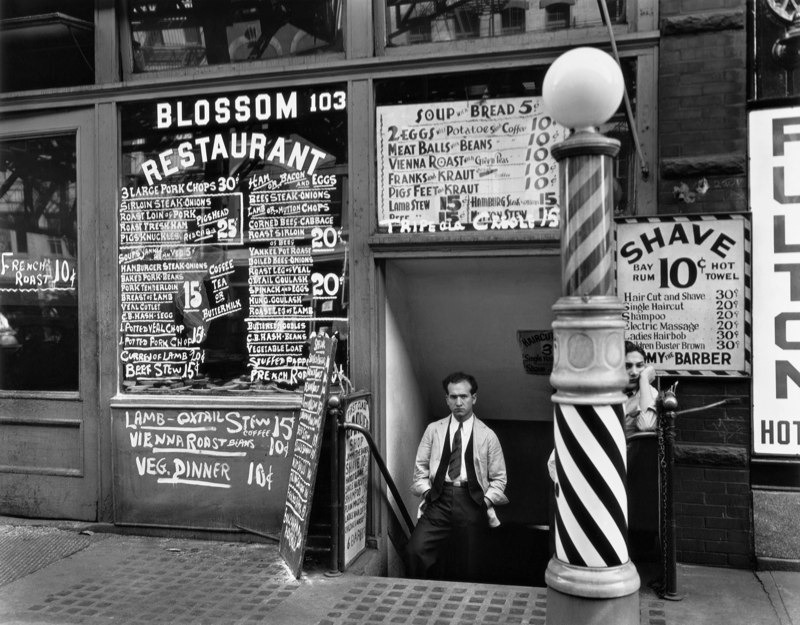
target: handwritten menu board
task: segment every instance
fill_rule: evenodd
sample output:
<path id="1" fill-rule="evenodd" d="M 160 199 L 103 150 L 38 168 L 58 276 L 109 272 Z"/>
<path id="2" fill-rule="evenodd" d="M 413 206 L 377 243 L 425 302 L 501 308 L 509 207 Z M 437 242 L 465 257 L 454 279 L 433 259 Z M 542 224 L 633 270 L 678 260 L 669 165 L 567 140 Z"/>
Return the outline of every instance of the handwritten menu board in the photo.
<path id="1" fill-rule="evenodd" d="M 559 223 L 558 186 L 558 166 L 551 154 L 552 146 L 565 138 L 564 129 L 543 113 L 542 99 L 537 97 L 383 106 L 377 108 L 378 196 L 378 219 L 380 228 L 389 233 L 415 233 L 557 228 Z"/>
<path id="2" fill-rule="evenodd" d="M 112 409 L 115 493 L 115 522 L 213 529 L 235 529 L 240 526 L 275 535 L 280 531 L 289 478 L 289 472 L 298 418 L 296 408 L 228 407 L 213 405 L 190 409 L 131 406 Z"/>
<path id="3" fill-rule="evenodd" d="M 626 338 L 642 346 L 657 370 L 672 374 L 688 373 L 722 375 L 748 375 L 750 368 L 751 318 L 749 221 L 743 214 L 628 218 L 617 222 L 617 270 L 618 292 L 626 307 L 624 315 L 627 322 Z"/>
<path id="4" fill-rule="evenodd" d="M 342 144 L 346 143 L 346 91 L 334 88 L 312 88 L 171 100 L 127 106 L 122 117 L 129 177 L 119 190 L 120 366 L 125 393 L 241 394 L 300 389 L 303 385 L 311 336 L 319 330 L 332 334 L 347 327 L 346 260 L 347 237 L 342 224 Z M 141 145 L 159 146 L 146 151 Z"/>
<path id="5" fill-rule="evenodd" d="M 341 566 L 343 571 L 366 547 L 366 532 L 368 485 L 371 454 L 368 444 L 363 434 L 347 429 L 344 438 L 342 487 L 343 497 L 343 520 L 340 524 L 342 535 L 340 541 L 343 550 Z M 370 396 L 364 392 L 344 397 L 344 421 L 358 425 L 368 430 L 370 426 Z"/>
<path id="6" fill-rule="evenodd" d="M 302 403 L 294 446 L 279 548 L 280 553 L 296 577 L 300 577 L 310 516 L 310 511 L 323 435 L 329 389 L 336 339 L 321 334 L 314 337 L 304 385 Z"/>

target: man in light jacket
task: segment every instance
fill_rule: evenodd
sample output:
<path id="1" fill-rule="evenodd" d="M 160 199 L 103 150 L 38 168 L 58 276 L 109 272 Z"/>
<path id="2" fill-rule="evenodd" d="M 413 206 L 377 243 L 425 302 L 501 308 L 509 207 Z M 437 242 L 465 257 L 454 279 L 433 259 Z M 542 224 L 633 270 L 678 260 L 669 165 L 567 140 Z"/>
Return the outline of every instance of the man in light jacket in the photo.
<path id="1" fill-rule="evenodd" d="M 500 525 L 494 506 L 509 503 L 504 493 L 507 481 L 505 461 L 500 443 L 495 433 L 473 413 L 473 408 L 477 401 L 477 383 L 474 377 L 462 372 L 454 372 L 442 381 L 451 415 L 428 425 L 417 450 L 411 491 L 422 498 L 417 523 L 406 550 L 407 573 L 410 577 L 429 578 L 437 571 L 442 574 L 442 565 L 454 572 L 444 574 L 451 579 L 458 577 L 466 581 L 477 581 L 479 575 L 481 547 L 489 528 Z"/>

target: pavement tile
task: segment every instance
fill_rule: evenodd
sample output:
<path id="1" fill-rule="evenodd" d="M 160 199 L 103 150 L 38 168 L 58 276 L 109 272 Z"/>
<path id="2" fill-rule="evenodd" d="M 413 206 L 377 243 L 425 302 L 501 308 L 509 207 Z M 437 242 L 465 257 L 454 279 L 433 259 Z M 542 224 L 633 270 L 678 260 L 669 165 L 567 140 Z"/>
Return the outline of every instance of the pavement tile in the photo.
<path id="1" fill-rule="evenodd" d="M 89 535 L 46 528 L 12 528 L 0 525 L 0 582 L 0 625 L 105 625 L 109 624 L 240 625 L 255 623 L 271 625 L 454 625 L 465 624 L 544 625 L 546 621 L 547 588 L 396 579 L 347 574 L 330 577 L 317 570 L 305 571 L 298 582 L 281 560 L 275 545 L 218 542 L 111 535 Z M 795 617 L 800 609 L 800 573 L 770 573 L 680 566 L 678 580 L 683 602 L 664 601 L 645 585 L 640 592 L 641 625 L 683 625 L 723 623 L 727 625 L 800 625 Z"/>

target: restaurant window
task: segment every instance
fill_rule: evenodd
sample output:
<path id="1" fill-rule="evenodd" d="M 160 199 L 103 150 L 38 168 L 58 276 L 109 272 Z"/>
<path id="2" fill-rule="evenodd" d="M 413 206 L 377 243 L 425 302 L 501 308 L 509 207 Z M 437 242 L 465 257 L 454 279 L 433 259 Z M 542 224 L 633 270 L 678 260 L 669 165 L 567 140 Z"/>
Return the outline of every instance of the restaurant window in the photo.
<path id="1" fill-rule="evenodd" d="M 123 171 L 119 197 L 120 368 L 122 389 L 128 393 L 242 394 L 284 392 L 302 388 L 311 338 L 319 332 L 338 337 L 336 369 L 347 374 L 349 287 L 348 264 L 346 88 L 341 84 L 166 99 L 122 106 Z"/>
<path id="2" fill-rule="evenodd" d="M 79 349 L 77 252 L 76 138 L 73 133 L 32 138 L 0 140 L 0 390 L 73 391 L 78 390 Z"/>
<path id="3" fill-rule="evenodd" d="M 0 0 L 0 91 L 4 92 L 74 86 L 94 83 L 94 0 L 36 0 Z"/>
<path id="4" fill-rule="evenodd" d="M 454 238 L 465 236 L 499 236 L 516 231 L 557 231 L 560 223 L 559 170 L 551 149 L 569 133 L 546 114 L 542 105 L 541 88 L 547 66 L 538 66 L 473 73 L 419 76 L 376 82 L 376 114 L 378 173 L 377 221 L 379 234 L 397 237 L 442 235 Z M 600 130 L 621 142 L 621 150 L 615 161 L 615 215 L 630 215 L 635 204 L 636 155 L 624 106 Z M 622 69 L 635 111 L 636 102 L 636 61 L 624 60 Z"/>
<path id="5" fill-rule="evenodd" d="M 169 2 L 154 0 L 127 0 L 134 73 L 233 63 L 342 50 L 342 14 L 344 3 L 340 0 L 180 0 Z"/>
<path id="6" fill-rule="evenodd" d="M 416 43 L 433 42 L 490 37 L 528 32 L 545 32 L 553 29 L 578 28 L 602 25 L 603 21 L 597 3 L 567 0 L 477 0 L 466 2 L 459 0 L 386 0 L 387 47 L 408 45 Z M 612 23 L 623 23 L 625 18 L 625 0 L 613 0 L 607 3 Z"/>

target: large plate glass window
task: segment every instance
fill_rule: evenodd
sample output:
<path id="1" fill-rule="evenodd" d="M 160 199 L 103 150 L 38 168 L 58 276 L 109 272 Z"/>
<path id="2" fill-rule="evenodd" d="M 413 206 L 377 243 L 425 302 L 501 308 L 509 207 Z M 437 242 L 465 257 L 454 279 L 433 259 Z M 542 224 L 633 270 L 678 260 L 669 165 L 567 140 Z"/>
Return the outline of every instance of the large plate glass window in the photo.
<path id="1" fill-rule="evenodd" d="M 381 234 L 426 236 L 437 232 L 456 237 L 467 231 L 486 235 L 523 230 L 557 229 L 560 221 L 559 170 L 550 150 L 567 136 L 567 130 L 557 125 L 544 111 L 540 89 L 547 67 L 529 67 L 477 73 L 421 76 L 377 82 L 377 222 Z M 624 111 L 623 106 L 600 130 L 621 142 L 620 154 L 615 161 L 615 214 L 630 215 L 635 191 L 633 171 L 635 152 Z M 630 95 L 635 96 L 635 62 L 627 61 L 622 65 Z"/>
<path id="2" fill-rule="evenodd" d="M 254 393 L 297 389 L 303 383 L 310 337 L 319 331 L 338 336 L 337 367 L 346 370 L 348 319 L 346 184 L 346 91 L 342 84 L 158 100 L 122 107 L 123 171 L 119 195 L 120 367 L 123 389 L 129 393 Z"/>
<path id="3" fill-rule="evenodd" d="M 79 355 L 77 198 L 76 185 L 76 135 L 71 133 L 25 138 L 0 140 L 0 391 L 78 391 Z"/>
<path id="4" fill-rule="evenodd" d="M 147 0 L 127 0 L 134 72 L 145 72 L 312 54 L 342 49 L 342 14 L 344 2 L 339 0 L 180 0 L 169 2 Z"/>
<path id="5" fill-rule="evenodd" d="M 530 32 L 544 32 L 601 25 L 603 21 L 597 3 L 569 0 L 386 0 L 386 10 L 387 46 L 399 46 L 420 43 L 491 37 Z M 625 0 L 607 0 L 609 15 L 613 23 L 623 23 L 625 19 Z"/>

